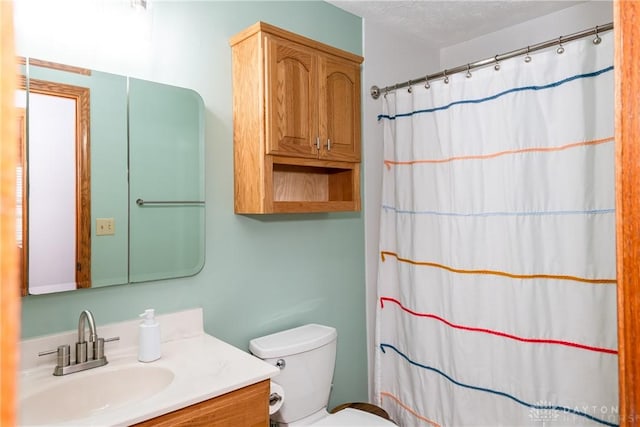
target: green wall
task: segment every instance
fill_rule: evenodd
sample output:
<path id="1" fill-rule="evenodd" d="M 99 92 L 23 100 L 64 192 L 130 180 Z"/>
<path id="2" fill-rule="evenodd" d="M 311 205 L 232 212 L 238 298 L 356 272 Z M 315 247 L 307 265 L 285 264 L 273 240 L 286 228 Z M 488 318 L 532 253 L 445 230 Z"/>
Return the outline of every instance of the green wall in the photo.
<path id="1" fill-rule="evenodd" d="M 231 56 L 228 40 L 232 35 L 261 20 L 358 54 L 362 53 L 362 24 L 360 19 L 323 2 L 309 1 L 274 2 L 162 1 L 152 3 L 153 24 L 148 57 L 142 58 L 133 76 L 194 89 L 203 97 L 206 110 L 206 261 L 203 270 L 193 277 L 140 284 L 115 286 L 24 298 L 22 306 L 22 337 L 28 337 L 74 329 L 81 309 L 91 309 L 98 325 L 133 318 L 150 306 L 163 313 L 195 307 L 203 307 L 207 332 L 245 350 L 251 338 L 309 322 L 331 325 L 338 329 L 338 349 L 336 371 L 330 407 L 345 401 L 367 401 L 364 260 L 364 226 L 362 213 L 258 216 L 239 216 L 233 214 L 233 177 Z M 73 64 L 121 74 L 123 69 L 107 69 L 92 64 L 92 58 L 98 58 L 101 52 L 78 52 L 86 55 L 83 63 Z M 41 58 L 70 63 L 68 50 L 59 57 Z"/>

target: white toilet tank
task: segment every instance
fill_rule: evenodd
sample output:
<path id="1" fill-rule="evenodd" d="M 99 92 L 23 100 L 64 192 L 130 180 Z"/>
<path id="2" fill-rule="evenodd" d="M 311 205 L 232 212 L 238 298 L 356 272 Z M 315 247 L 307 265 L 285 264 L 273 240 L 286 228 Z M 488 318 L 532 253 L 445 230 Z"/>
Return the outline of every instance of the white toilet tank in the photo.
<path id="1" fill-rule="evenodd" d="M 275 366 L 285 363 L 280 372 L 272 381 L 283 387 L 285 396 L 284 403 L 280 410 L 270 418 L 275 421 L 281 423 L 290 423 L 308 416 L 325 409 L 328 403 L 335 363 L 337 333 L 334 328 L 316 324 L 310 324 L 276 333 L 251 340 L 249 348 L 252 354 Z"/>

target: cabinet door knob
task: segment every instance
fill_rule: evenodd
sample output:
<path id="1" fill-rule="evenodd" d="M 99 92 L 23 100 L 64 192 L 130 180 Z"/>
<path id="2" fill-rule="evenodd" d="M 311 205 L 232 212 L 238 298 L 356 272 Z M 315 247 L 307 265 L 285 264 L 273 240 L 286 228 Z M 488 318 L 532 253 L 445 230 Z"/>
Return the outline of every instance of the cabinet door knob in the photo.
<path id="1" fill-rule="evenodd" d="M 321 146 L 320 139 L 319 135 L 316 139 L 316 149 L 319 150 L 320 150 Z"/>
<path id="2" fill-rule="evenodd" d="M 327 146 L 326 144 L 327 150 L 328 151 L 332 150 L 331 149 L 331 141 L 329 137 L 327 140 Z"/>

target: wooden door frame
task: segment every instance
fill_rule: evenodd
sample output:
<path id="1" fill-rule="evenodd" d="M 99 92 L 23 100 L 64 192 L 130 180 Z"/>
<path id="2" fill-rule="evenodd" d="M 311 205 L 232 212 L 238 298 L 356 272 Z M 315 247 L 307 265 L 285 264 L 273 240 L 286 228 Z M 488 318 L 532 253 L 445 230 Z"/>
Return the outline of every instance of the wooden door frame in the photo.
<path id="1" fill-rule="evenodd" d="M 614 6 L 615 60 L 615 130 L 616 152 L 616 238 L 618 305 L 619 386 L 620 425 L 640 425 L 640 243 L 640 43 L 640 28 L 638 24 L 640 17 L 640 1 L 616 0 Z"/>
<path id="2" fill-rule="evenodd" d="M 28 232 L 28 208 L 27 185 L 25 178 L 28 174 L 26 159 L 26 108 L 21 107 L 17 109 L 17 126 L 16 130 L 18 143 L 18 147 L 16 163 L 16 169 L 21 167 L 20 180 L 19 184 L 16 177 L 16 188 L 20 187 L 21 196 L 20 207 L 22 212 L 20 225 L 16 221 L 16 230 L 20 226 L 21 235 L 21 242 L 19 246 L 19 274 L 20 290 L 22 297 L 28 294 Z"/>
<path id="3" fill-rule="evenodd" d="M 16 132 L 17 118 L 15 107 L 14 95 L 17 82 L 17 65 L 15 61 L 13 29 L 13 9 L 11 1 L 0 1 L 0 97 L 0 275 L 0 425 L 7 426 L 15 425 L 17 401 L 16 397 L 18 360 L 20 321 L 19 270 L 18 252 L 15 239 L 15 171 L 17 156 Z"/>

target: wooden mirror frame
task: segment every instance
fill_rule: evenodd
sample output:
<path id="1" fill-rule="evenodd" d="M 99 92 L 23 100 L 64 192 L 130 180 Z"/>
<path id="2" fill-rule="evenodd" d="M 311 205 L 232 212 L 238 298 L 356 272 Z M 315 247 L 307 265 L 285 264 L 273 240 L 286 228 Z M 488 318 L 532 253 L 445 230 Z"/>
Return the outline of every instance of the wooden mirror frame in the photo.
<path id="1" fill-rule="evenodd" d="M 19 88 L 33 93 L 66 98 L 74 100 L 76 107 L 75 131 L 76 139 L 76 236 L 76 274 L 75 279 L 77 288 L 91 288 L 91 190 L 90 167 L 90 92 L 89 88 L 29 78 L 28 82 L 24 76 L 19 76 Z M 23 206 L 23 245 L 21 253 L 22 265 L 21 292 L 22 296 L 28 295 L 28 249 L 29 231 L 26 225 L 28 221 L 28 202 L 24 201 Z M 35 63 L 30 60 L 29 65 L 45 66 L 49 68 L 62 69 L 56 64 L 40 61 Z M 28 157 L 23 155 L 23 183 L 28 179 Z M 20 58 L 19 62 L 23 63 L 24 59 Z M 23 192 L 23 200 L 27 199 Z"/>

